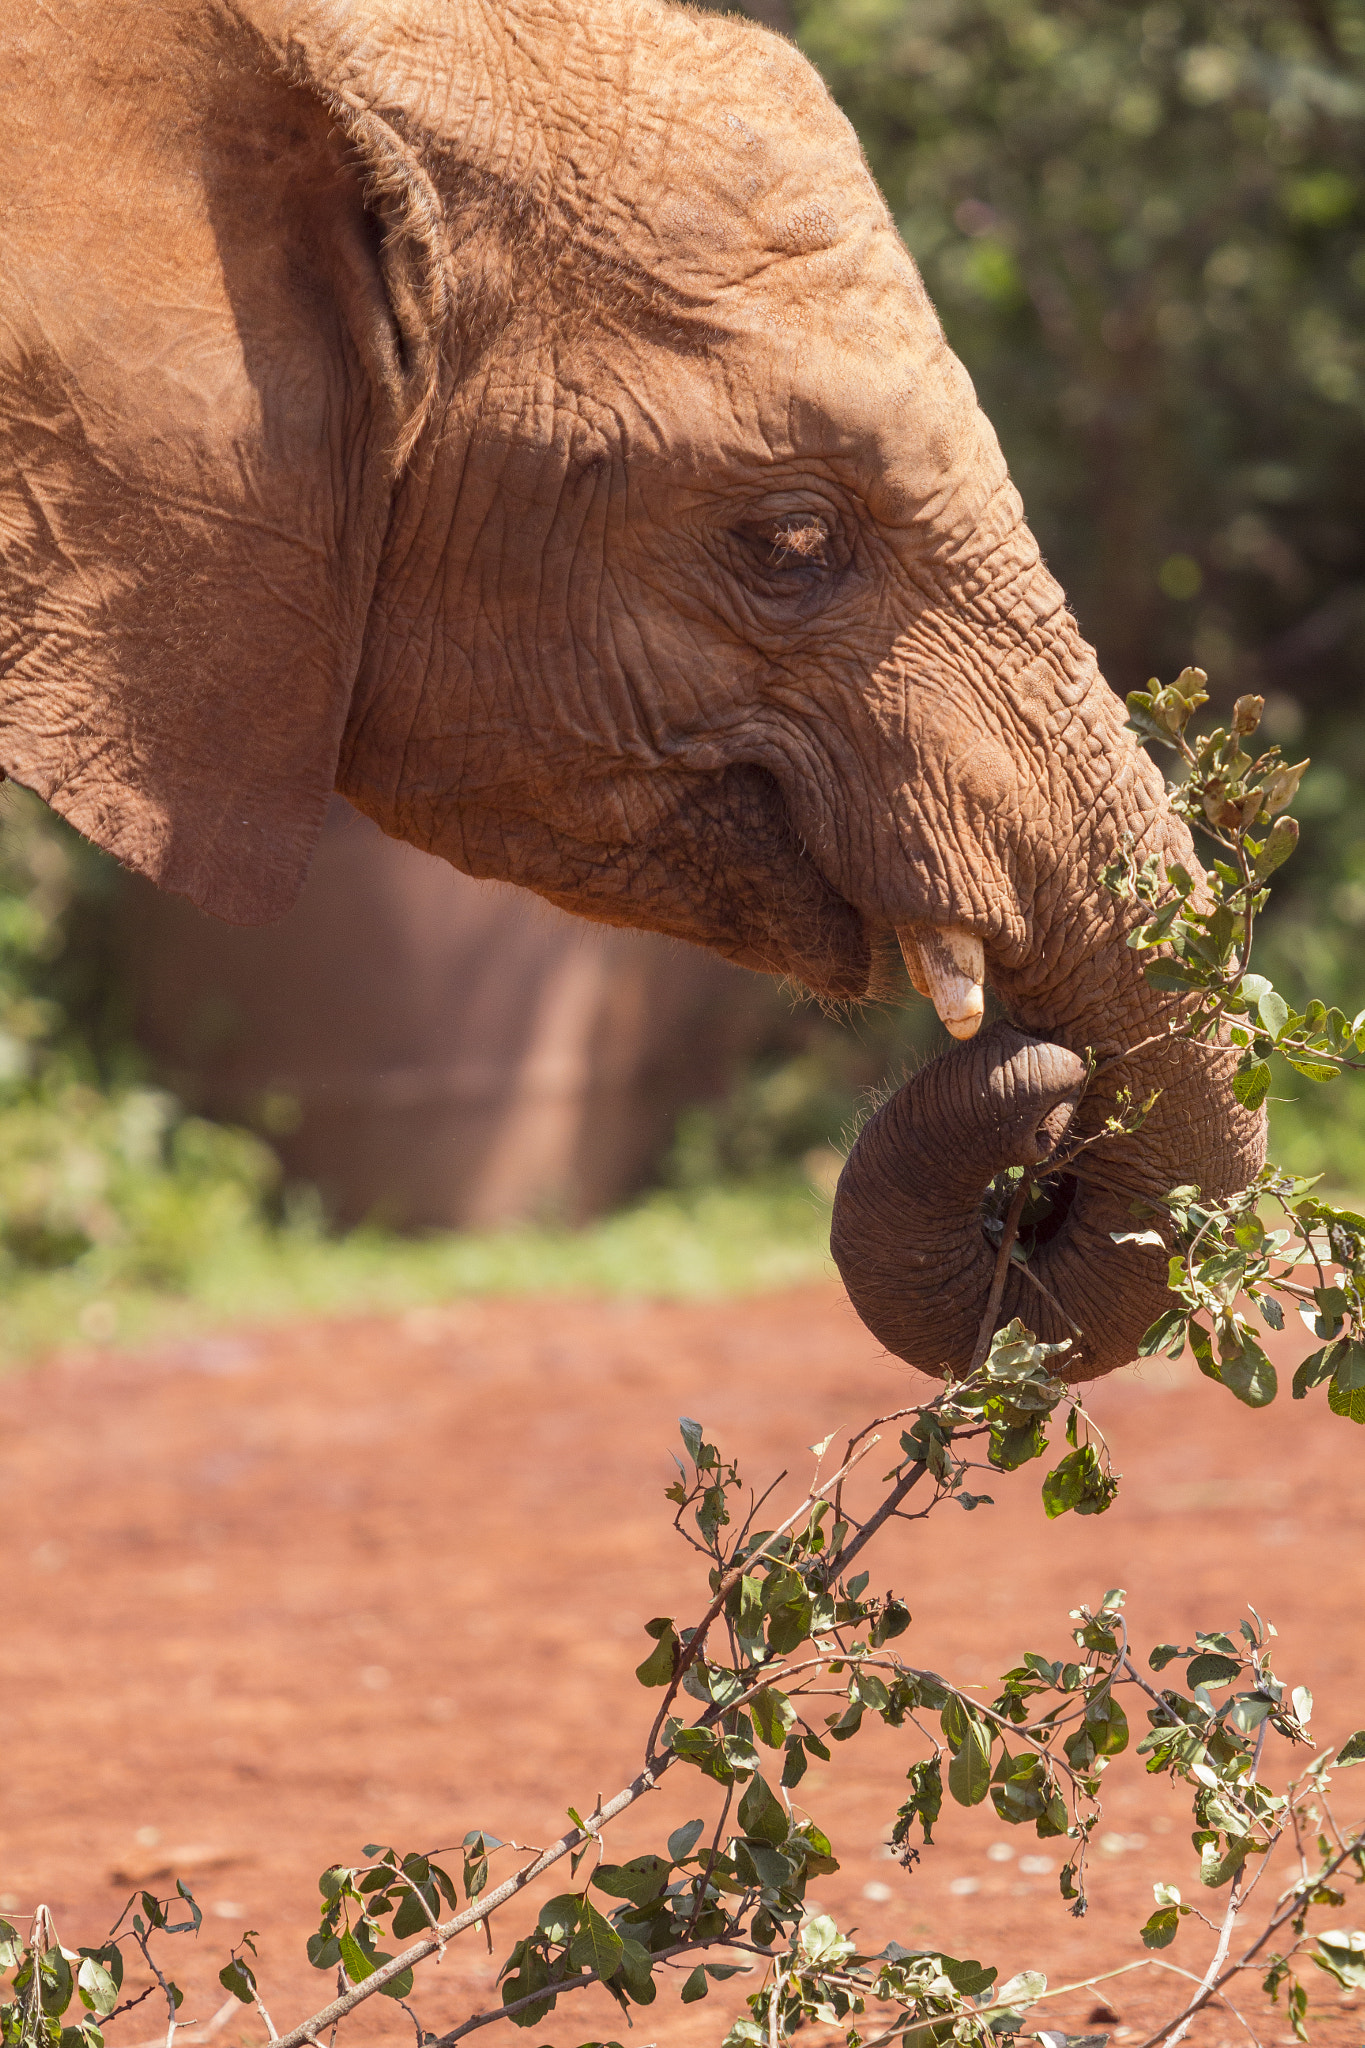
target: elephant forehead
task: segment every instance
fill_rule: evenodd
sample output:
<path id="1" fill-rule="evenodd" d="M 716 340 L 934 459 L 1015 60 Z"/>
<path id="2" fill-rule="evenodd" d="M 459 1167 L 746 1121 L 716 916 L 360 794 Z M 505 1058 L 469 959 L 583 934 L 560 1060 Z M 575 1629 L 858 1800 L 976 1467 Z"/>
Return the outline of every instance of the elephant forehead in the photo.
<path id="1" fill-rule="evenodd" d="M 722 286 L 771 261 L 814 254 L 832 248 L 855 226 L 884 221 L 884 210 L 840 115 L 833 133 L 827 117 L 812 134 L 766 120 L 755 109 L 699 108 L 696 118 L 685 119 L 668 135 L 667 160 L 641 164 L 639 211 L 665 262 L 689 266 Z"/>
<path id="2" fill-rule="evenodd" d="M 1004 464 L 966 372 L 948 347 L 907 255 L 899 247 L 883 252 L 881 234 L 853 237 L 832 251 L 773 266 L 714 299 L 680 345 L 674 322 L 590 322 L 577 326 L 571 350 L 555 350 L 551 383 L 560 395 L 558 429 L 571 419 L 593 428 L 603 454 L 619 441 L 634 460 L 676 465 L 702 482 L 709 476 L 750 481 L 777 465 L 790 466 L 794 483 L 804 465 L 836 477 L 891 525 L 922 517 L 927 503 L 960 485 L 966 471 L 986 491 L 1003 480 Z M 509 393 L 528 351 L 509 335 Z"/>
<path id="3" fill-rule="evenodd" d="M 600 235 L 618 252 L 626 248 L 675 286 L 705 295 L 775 260 L 812 254 L 834 247 L 858 223 L 886 223 L 886 213 L 853 131 L 810 64 L 790 45 L 745 23 L 695 17 L 680 10 L 655 20 L 653 32 L 623 52 L 615 92 L 579 109 L 559 109 L 550 141 L 557 201 L 592 242 Z"/>

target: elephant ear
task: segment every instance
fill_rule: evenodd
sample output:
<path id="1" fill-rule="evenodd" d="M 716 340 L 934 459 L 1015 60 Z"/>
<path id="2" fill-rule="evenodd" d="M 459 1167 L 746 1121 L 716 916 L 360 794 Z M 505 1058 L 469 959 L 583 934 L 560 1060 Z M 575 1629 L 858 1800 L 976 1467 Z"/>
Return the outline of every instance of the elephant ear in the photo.
<path id="1" fill-rule="evenodd" d="M 18 48 L 0 55 L 20 76 L 17 121 L 0 141 L 0 182 L 13 189 L 21 167 L 27 206 L 0 259 L 6 309 L 0 400 L 0 765 L 124 863 L 232 923 L 268 922 L 288 909 L 304 879 L 330 794 L 397 477 L 439 397 L 449 285 L 440 200 L 408 142 L 367 103 L 355 77 L 327 77 L 298 43 L 275 44 L 255 23 L 202 10 L 203 46 L 168 57 L 150 46 L 89 76 L 35 9 Z"/>

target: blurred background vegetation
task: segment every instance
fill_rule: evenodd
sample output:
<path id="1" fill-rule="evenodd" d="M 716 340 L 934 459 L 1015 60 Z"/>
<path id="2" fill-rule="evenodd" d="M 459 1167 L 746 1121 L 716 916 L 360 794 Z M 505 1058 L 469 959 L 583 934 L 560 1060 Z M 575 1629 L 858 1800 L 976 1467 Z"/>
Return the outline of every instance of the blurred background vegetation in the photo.
<path id="1" fill-rule="evenodd" d="M 1265 694 L 1269 735 L 1314 762 L 1295 807 L 1305 834 L 1265 924 L 1263 966 L 1291 996 L 1316 993 L 1354 1013 L 1365 1001 L 1365 4 L 1356 0 L 773 0 L 754 0 L 749 11 L 799 42 L 848 114 L 1000 438 L 1045 552 L 1120 693 L 1193 660 L 1209 671 L 1217 708 L 1247 689 Z M 933 1042 L 924 1006 L 843 1021 L 777 1003 L 767 1040 L 726 1100 L 684 1113 L 658 1190 L 633 1212 L 576 1234 L 548 1228 L 398 1246 L 371 1230 L 334 1243 L 308 1190 L 287 1190 L 265 1139 L 193 1118 L 152 1085 L 134 1047 L 114 936 L 115 872 L 22 792 L 0 803 L 0 1291 L 10 1354 L 75 1333 L 97 1342 L 245 1310 L 389 1305 L 479 1286 L 578 1285 L 684 1293 L 790 1280 L 821 1269 L 829 1176 L 858 1101 Z M 1365 1192 L 1365 1080 L 1318 1088 L 1296 1080 L 1272 1110 L 1277 1157 Z"/>

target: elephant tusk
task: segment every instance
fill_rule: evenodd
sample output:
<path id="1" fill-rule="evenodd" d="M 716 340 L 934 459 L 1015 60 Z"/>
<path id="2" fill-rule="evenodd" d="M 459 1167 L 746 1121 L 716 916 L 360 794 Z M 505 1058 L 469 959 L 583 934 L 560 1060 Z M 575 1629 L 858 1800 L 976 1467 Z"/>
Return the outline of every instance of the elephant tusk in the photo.
<path id="1" fill-rule="evenodd" d="M 911 924 L 897 929 L 897 937 L 912 984 L 933 1003 L 940 1020 L 955 1039 L 970 1040 L 981 1026 L 984 1009 L 984 947 L 979 937 L 962 929 Z"/>

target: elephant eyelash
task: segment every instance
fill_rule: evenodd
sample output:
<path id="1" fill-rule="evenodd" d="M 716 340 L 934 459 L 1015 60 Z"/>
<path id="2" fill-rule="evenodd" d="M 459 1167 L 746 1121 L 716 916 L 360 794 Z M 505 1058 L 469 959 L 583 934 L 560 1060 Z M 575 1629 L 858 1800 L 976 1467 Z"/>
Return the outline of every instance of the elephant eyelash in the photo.
<path id="1" fill-rule="evenodd" d="M 780 522 L 774 530 L 771 545 L 771 561 L 774 566 L 782 566 L 791 561 L 812 566 L 825 566 L 828 561 L 829 528 L 820 518 L 792 518 Z"/>

